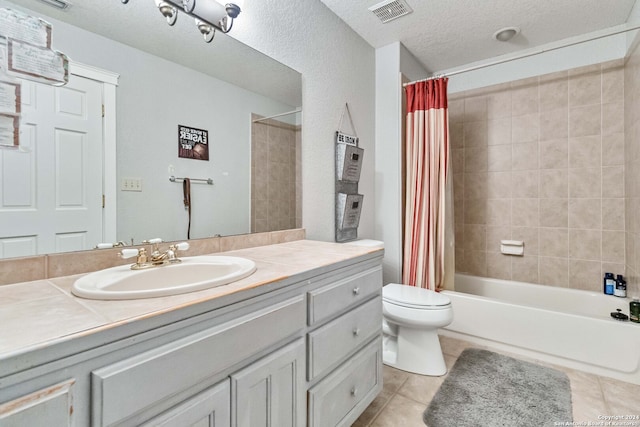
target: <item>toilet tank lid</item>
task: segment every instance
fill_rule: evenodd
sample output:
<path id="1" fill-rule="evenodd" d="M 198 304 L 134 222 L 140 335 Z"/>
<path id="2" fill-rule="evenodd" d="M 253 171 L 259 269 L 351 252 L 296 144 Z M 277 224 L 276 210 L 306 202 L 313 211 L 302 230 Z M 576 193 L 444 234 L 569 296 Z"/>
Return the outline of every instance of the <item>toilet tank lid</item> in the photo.
<path id="1" fill-rule="evenodd" d="M 359 246 L 369 247 L 375 249 L 383 249 L 384 247 L 384 243 L 385 242 L 376 240 L 368 239 L 362 239 L 360 240 L 356 240 L 343 243 L 345 244 Z"/>
<path id="2" fill-rule="evenodd" d="M 424 306 L 422 307 L 444 306 L 450 304 L 450 299 L 446 296 L 437 292 L 413 286 L 404 285 L 402 284 L 391 283 L 383 287 L 383 299 L 390 302 L 394 302 L 401 305 Z"/>

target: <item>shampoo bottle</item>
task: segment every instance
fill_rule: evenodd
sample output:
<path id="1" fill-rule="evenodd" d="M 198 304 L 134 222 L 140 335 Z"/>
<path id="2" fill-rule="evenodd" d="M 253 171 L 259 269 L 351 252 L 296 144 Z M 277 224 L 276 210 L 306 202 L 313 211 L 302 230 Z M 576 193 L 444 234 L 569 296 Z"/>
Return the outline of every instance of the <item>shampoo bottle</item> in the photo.
<path id="1" fill-rule="evenodd" d="M 634 297 L 633 301 L 630 302 L 630 320 L 631 322 L 640 323 L 640 299 L 636 297 Z"/>
<path id="2" fill-rule="evenodd" d="M 608 295 L 613 295 L 614 293 L 616 282 L 613 273 L 605 273 L 604 279 L 603 282 L 603 292 Z"/>
<path id="3" fill-rule="evenodd" d="M 622 275 L 617 275 L 614 294 L 615 296 L 625 298 L 626 296 L 626 282 L 623 277 Z"/>

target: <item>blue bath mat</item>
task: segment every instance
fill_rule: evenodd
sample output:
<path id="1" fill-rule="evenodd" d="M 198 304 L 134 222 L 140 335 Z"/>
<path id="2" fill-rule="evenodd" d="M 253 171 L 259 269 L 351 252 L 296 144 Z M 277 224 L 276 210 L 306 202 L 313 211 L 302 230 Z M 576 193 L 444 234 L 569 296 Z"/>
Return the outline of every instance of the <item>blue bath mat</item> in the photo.
<path id="1" fill-rule="evenodd" d="M 501 426 L 537 427 L 560 425 L 555 423 L 573 421 L 570 383 L 566 373 L 481 349 L 466 349 L 461 354 L 445 380 L 424 413 L 423 420 L 428 427 L 468 427 Z"/>

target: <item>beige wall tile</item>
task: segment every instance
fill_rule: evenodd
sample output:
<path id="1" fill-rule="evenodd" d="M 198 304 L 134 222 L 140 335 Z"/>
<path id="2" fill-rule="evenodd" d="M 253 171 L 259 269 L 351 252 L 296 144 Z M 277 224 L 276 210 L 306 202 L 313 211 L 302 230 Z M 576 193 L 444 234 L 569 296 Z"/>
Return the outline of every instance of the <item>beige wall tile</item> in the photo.
<path id="1" fill-rule="evenodd" d="M 487 225 L 509 226 L 511 222 L 511 199 L 488 199 L 487 202 Z"/>
<path id="2" fill-rule="evenodd" d="M 464 173 L 464 191 L 465 199 L 486 199 L 488 194 L 487 183 L 488 176 L 487 172 L 480 172 L 476 173 Z"/>
<path id="3" fill-rule="evenodd" d="M 533 141 L 537 141 L 539 136 L 539 119 L 538 114 L 527 114 L 525 115 L 512 117 L 512 143 L 520 143 Z"/>
<path id="4" fill-rule="evenodd" d="M 602 137 L 602 166 L 623 165 L 624 163 L 624 133 L 614 133 Z"/>
<path id="5" fill-rule="evenodd" d="M 621 101 L 604 104 L 602 106 L 602 135 L 609 135 L 624 132 L 624 103 Z"/>
<path id="6" fill-rule="evenodd" d="M 624 66 L 618 65 L 611 68 L 607 68 L 603 67 L 602 74 L 602 102 L 604 103 L 619 102 L 620 100 L 624 100 Z"/>
<path id="7" fill-rule="evenodd" d="M 460 99 L 454 99 L 451 96 L 448 102 L 448 109 L 449 119 L 450 123 L 458 124 L 464 122 L 464 112 L 465 102 L 464 98 Z"/>
<path id="8" fill-rule="evenodd" d="M 569 257 L 575 259 L 601 261 L 602 232 L 599 230 L 592 230 L 570 229 L 569 232 Z"/>
<path id="9" fill-rule="evenodd" d="M 480 121 L 478 122 L 465 122 L 463 127 L 464 139 L 464 147 L 482 147 L 487 145 L 487 121 Z"/>
<path id="10" fill-rule="evenodd" d="M 478 97 L 466 98 L 464 102 L 464 119 L 465 123 L 468 122 L 475 122 L 485 120 L 487 119 L 487 100 L 485 96 L 480 96 Z"/>
<path id="11" fill-rule="evenodd" d="M 568 138 L 562 138 L 558 139 L 554 139 L 546 141 L 539 141 L 539 167 L 542 169 L 550 169 L 567 168 L 568 164 Z"/>
<path id="12" fill-rule="evenodd" d="M 507 240 L 511 239 L 512 234 L 511 229 L 508 225 L 502 226 L 486 226 L 486 235 L 487 243 L 486 248 L 487 252 L 500 253 L 500 244 L 501 240 Z"/>
<path id="13" fill-rule="evenodd" d="M 569 104 L 570 108 L 595 104 L 601 104 L 601 75 L 598 68 L 598 70 L 592 73 L 570 76 L 569 81 Z"/>
<path id="14" fill-rule="evenodd" d="M 569 262 L 568 258 L 561 258 L 539 257 L 539 272 L 540 276 L 539 279 L 541 284 L 562 287 L 568 287 L 569 283 L 568 274 L 569 276 Z"/>
<path id="15" fill-rule="evenodd" d="M 538 226 L 539 216 L 539 199 L 512 199 L 512 226 L 524 226 L 529 227 Z"/>
<path id="16" fill-rule="evenodd" d="M 512 132 L 511 127 L 511 117 L 489 120 L 487 125 L 488 141 L 487 140 L 488 145 L 498 145 L 511 144 L 511 136 Z"/>
<path id="17" fill-rule="evenodd" d="M 568 171 L 565 169 L 558 169 L 554 170 L 540 170 L 539 175 L 539 196 L 545 198 L 567 198 L 569 193 L 568 190 Z"/>
<path id="18" fill-rule="evenodd" d="M 539 228 L 535 227 L 512 227 L 511 232 L 512 239 L 522 241 L 524 242 L 524 249 L 525 255 L 539 255 Z"/>
<path id="19" fill-rule="evenodd" d="M 482 251 L 465 251 L 465 263 L 467 270 L 470 274 L 485 277 L 487 276 L 486 252 Z"/>
<path id="20" fill-rule="evenodd" d="M 601 262 L 597 261 L 589 261 L 574 259 L 569 261 L 569 287 L 576 289 L 580 289 L 598 292 L 602 292 Z"/>
<path id="21" fill-rule="evenodd" d="M 526 170 L 524 171 L 512 171 L 512 178 L 515 185 L 512 186 L 512 196 L 515 198 L 537 198 L 539 195 L 539 174 L 538 170 Z"/>
<path id="22" fill-rule="evenodd" d="M 466 176 L 462 173 L 455 173 L 451 176 L 453 176 L 453 190 L 454 200 L 457 200 L 464 199 L 464 176 Z"/>
<path id="23" fill-rule="evenodd" d="M 464 237 L 465 243 L 463 248 L 467 251 L 486 251 L 486 227 L 483 225 L 466 224 L 464 227 Z"/>
<path id="24" fill-rule="evenodd" d="M 488 171 L 511 171 L 512 155 L 512 150 L 511 145 L 496 145 L 494 146 L 489 146 L 487 151 L 488 159 Z"/>
<path id="25" fill-rule="evenodd" d="M 602 230 L 624 230 L 625 199 L 621 198 L 617 199 L 602 199 Z"/>
<path id="26" fill-rule="evenodd" d="M 539 122 L 540 130 L 540 141 L 550 140 L 564 138 L 568 137 L 569 133 L 569 126 L 568 128 L 569 120 L 568 111 L 565 109 L 560 109 L 558 110 L 554 110 L 544 111 L 540 113 L 540 124 Z"/>
<path id="27" fill-rule="evenodd" d="M 511 172 L 487 172 L 487 197 L 491 199 L 500 198 L 511 198 L 512 178 Z"/>
<path id="28" fill-rule="evenodd" d="M 578 168 L 597 167 L 601 166 L 601 161 L 602 157 L 601 152 L 601 139 L 600 135 L 589 136 L 569 139 L 569 168 Z"/>
<path id="29" fill-rule="evenodd" d="M 509 118 L 510 120 L 511 114 L 511 91 L 499 91 L 487 96 L 487 115 L 488 119 Z"/>
<path id="30" fill-rule="evenodd" d="M 601 179 L 602 173 L 600 168 L 578 168 L 576 169 L 569 169 L 569 197 L 574 198 L 594 198 L 601 197 L 601 190 L 602 186 Z"/>
<path id="31" fill-rule="evenodd" d="M 499 253 L 487 253 L 487 273 L 488 277 L 496 278 L 501 279 L 508 280 L 512 279 L 511 258 L 513 257 Z"/>
<path id="32" fill-rule="evenodd" d="M 601 104 L 571 108 L 569 111 L 569 137 L 576 137 L 592 135 L 599 135 L 601 132 Z"/>
<path id="33" fill-rule="evenodd" d="M 518 88 L 512 91 L 512 116 L 517 116 L 538 113 L 538 85 L 534 84 Z"/>
<path id="34" fill-rule="evenodd" d="M 450 119 L 449 128 L 451 147 L 456 148 L 464 148 L 464 125 L 462 121 L 454 123 L 453 124 Z"/>
<path id="35" fill-rule="evenodd" d="M 453 173 L 460 173 L 464 172 L 464 162 L 465 150 L 462 148 L 451 148 L 452 165 L 452 169 L 451 169 Z"/>
<path id="36" fill-rule="evenodd" d="M 624 166 L 602 167 L 602 196 L 609 198 L 624 197 Z"/>
<path id="37" fill-rule="evenodd" d="M 541 76 L 541 81 L 539 89 L 539 98 L 540 96 L 539 107 L 541 112 L 560 109 L 568 109 L 568 79 L 566 74 L 563 75 L 557 75 L 548 77 L 547 79 L 543 81 Z"/>
<path id="38" fill-rule="evenodd" d="M 522 257 L 512 257 L 511 270 L 512 268 L 512 280 L 519 281 L 530 283 L 536 283 L 539 281 L 538 268 L 538 256 L 528 256 L 526 255 Z"/>
<path id="39" fill-rule="evenodd" d="M 568 229 L 556 228 L 539 228 L 539 255 L 547 257 L 555 257 L 568 258 L 569 250 L 568 251 L 569 239 Z"/>
<path id="40" fill-rule="evenodd" d="M 0 285 L 5 285 L 20 282 L 30 281 L 44 279 L 47 277 L 46 266 L 46 256 L 35 256 L 37 257 L 13 258 L 0 260 Z"/>
<path id="41" fill-rule="evenodd" d="M 571 199 L 569 202 L 569 228 L 590 229 L 601 229 L 602 225 L 602 199 Z"/>
<path id="42" fill-rule="evenodd" d="M 602 231 L 602 261 L 607 262 L 620 263 L 620 264 L 624 263 L 625 257 L 625 237 L 623 231 Z"/>
<path id="43" fill-rule="evenodd" d="M 488 158 L 487 153 L 487 147 L 479 147 L 475 148 L 464 148 L 464 168 L 465 172 L 478 172 L 487 170 L 487 162 Z"/>
<path id="44" fill-rule="evenodd" d="M 538 170 L 538 141 L 534 142 L 515 144 L 512 145 L 512 170 Z"/>
<path id="45" fill-rule="evenodd" d="M 559 227 L 566 228 L 568 225 L 568 199 L 562 199 L 540 199 L 540 214 L 539 225 L 542 227 Z"/>

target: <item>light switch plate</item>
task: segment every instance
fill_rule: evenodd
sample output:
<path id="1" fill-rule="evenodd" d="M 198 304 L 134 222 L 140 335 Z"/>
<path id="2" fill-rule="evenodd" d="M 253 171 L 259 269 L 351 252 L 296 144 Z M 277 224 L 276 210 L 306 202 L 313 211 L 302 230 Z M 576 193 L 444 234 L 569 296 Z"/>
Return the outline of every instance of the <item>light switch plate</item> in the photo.
<path id="1" fill-rule="evenodd" d="M 124 191 L 128 191 L 141 192 L 142 190 L 142 179 L 138 177 L 129 177 L 125 178 L 122 178 L 121 186 L 121 190 Z"/>

